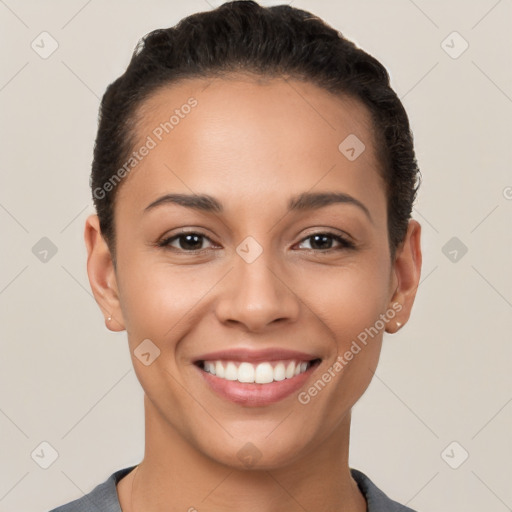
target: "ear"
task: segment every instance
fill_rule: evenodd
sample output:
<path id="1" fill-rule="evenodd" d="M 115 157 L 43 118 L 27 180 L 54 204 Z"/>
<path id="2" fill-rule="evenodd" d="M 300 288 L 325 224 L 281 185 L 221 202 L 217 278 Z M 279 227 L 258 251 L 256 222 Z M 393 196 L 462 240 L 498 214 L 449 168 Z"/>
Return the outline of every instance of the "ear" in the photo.
<path id="1" fill-rule="evenodd" d="M 98 215 L 90 215 L 86 220 L 84 233 L 84 237 L 88 255 L 87 262 L 87 271 L 90 284 L 93 294 L 105 318 L 105 324 L 108 329 L 112 331 L 121 331 L 125 329 L 124 321 L 120 305 L 116 275 L 110 251 L 101 233 Z"/>
<path id="2" fill-rule="evenodd" d="M 401 245 L 397 248 L 395 259 L 392 270 L 392 286 L 395 291 L 392 295 L 391 302 L 395 304 L 394 310 L 397 311 L 396 315 L 393 320 L 389 321 L 386 326 L 386 332 L 391 333 L 395 333 L 408 321 L 414 301 L 420 278 L 422 261 L 421 244 L 421 226 L 416 220 L 410 220 L 405 238 Z"/>

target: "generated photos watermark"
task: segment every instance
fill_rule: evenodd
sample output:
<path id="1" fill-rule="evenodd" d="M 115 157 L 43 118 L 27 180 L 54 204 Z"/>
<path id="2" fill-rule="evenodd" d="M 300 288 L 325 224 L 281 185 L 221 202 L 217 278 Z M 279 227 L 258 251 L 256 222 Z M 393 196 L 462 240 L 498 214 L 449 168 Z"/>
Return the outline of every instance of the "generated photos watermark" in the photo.
<path id="1" fill-rule="evenodd" d="M 97 199 L 104 199 L 108 193 L 112 191 L 121 181 L 129 173 L 162 141 L 164 137 L 172 131 L 199 103 L 194 97 L 190 97 L 180 108 L 176 108 L 168 120 L 162 122 L 152 130 L 151 134 L 147 136 L 145 141 L 138 149 L 133 151 L 130 156 L 120 168 L 100 187 L 96 187 L 93 191 L 93 196 Z"/>
<path id="2" fill-rule="evenodd" d="M 379 316 L 372 326 L 366 328 L 358 334 L 355 340 L 353 340 L 349 349 L 337 357 L 336 361 L 305 391 L 301 391 L 297 397 L 299 402 L 303 405 L 307 405 L 319 392 L 323 390 L 328 383 L 339 374 L 352 359 L 362 350 L 362 346 L 366 346 L 368 342 L 380 333 L 385 327 L 387 322 L 393 319 L 403 308 L 402 303 L 394 302 L 391 307 Z"/>

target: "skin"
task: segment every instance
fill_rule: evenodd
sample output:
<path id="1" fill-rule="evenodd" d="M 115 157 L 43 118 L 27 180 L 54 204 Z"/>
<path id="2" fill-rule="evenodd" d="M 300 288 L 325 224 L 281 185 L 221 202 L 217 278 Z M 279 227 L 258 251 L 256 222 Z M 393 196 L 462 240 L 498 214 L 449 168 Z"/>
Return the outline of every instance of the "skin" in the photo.
<path id="1" fill-rule="evenodd" d="M 392 334 L 409 319 L 421 271 L 420 224 L 413 219 L 393 262 L 389 253 L 385 190 L 375 153 L 369 111 L 356 100 L 336 96 L 310 83 L 275 78 L 265 81 L 239 75 L 211 80 L 187 80 L 158 91 L 143 104 L 137 131 L 140 143 L 192 95 L 199 103 L 120 184 L 115 208 L 116 268 L 99 228 L 98 217 L 92 214 L 86 221 L 87 271 L 94 295 L 112 331 L 126 330 L 134 369 L 145 393 L 145 454 L 142 463 L 116 485 L 123 512 L 204 510 L 213 511 L 366 511 L 366 502 L 350 474 L 348 460 L 351 409 L 369 385 L 378 362 L 384 330 Z M 307 405 L 300 404 L 295 393 L 272 405 L 252 407 L 227 401 L 208 388 L 192 361 L 202 353 L 235 347 L 255 349 L 277 347 L 303 351 L 323 359 L 303 389 L 307 389 L 348 349 L 357 336 L 393 307 L 398 302 L 402 308 Z M 343 192 L 365 204 L 371 219 L 355 204 L 339 203 L 304 211 L 286 212 L 289 197 L 304 192 Z M 164 193 L 210 194 L 223 204 L 223 213 L 201 212 L 170 203 L 144 213 L 144 208 Z M 355 161 L 349 161 L 337 147 L 350 134 L 356 134 L 367 148 Z M 198 251 L 191 251 L 185 239 L 176 238 L 168 249 L 155 246 L 160 239 L 178 234 L 181 227 L 206 236 L 196 240 Z M 235 248 L 249 235 L 264 249 L 252 264 L 240 257 Z M 144 339 L 149 339 L 162 351 L 148 367 L 133 352 Z M 236 454 L 250 441 L 261 453 L 255 465 L 248 468 Z M 317 245 L 309 236 L 329 232 L 352 238 L 356 249 L 347 249 L 332 237 Z"/>

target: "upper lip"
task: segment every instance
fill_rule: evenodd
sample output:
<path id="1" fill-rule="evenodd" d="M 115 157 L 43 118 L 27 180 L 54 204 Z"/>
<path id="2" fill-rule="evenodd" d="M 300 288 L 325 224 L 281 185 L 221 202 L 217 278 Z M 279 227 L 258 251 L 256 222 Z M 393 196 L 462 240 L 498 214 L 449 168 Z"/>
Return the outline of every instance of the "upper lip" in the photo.
<path id="1" fill-rule="evenodd" d="M 303 352 L 289 350 L 281 348 L 272 348 L 256 350 L 241 348 L 233 349 L 222 350 L 201 355 L 195 358 L 194 362 L 204 361 L 221 360 L 243 361 L 256 363 L 258 362 L 284 360 L 293 359 L 303 361 L 311 361 L 316 359 L 320 359 L 319 356 L 314 355 Z"/>

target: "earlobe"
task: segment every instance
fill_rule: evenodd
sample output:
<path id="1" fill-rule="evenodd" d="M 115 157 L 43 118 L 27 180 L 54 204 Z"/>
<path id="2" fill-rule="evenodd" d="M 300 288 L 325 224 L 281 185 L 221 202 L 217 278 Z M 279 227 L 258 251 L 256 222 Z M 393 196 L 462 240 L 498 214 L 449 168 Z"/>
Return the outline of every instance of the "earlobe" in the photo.
<path id="1" fill-rule="evenodd" d="M 85 243 L 88 255 L 87 260 L 87 271 L 90 284 L 93 294 L 105 318 L 105 324 L 108 329 L 112 331 L 121 331 L 125 329 L 124 320 L 122 315 L 115 271 L 110 251 L 107 244 L 102 235 L 99 223 L 99 219 L 97 215 L 90 215 L 86 220 L 84 234 Z"/>
<path id="2" fill-rule="evenodd" d="M 389 312 L 393 311 L 395 316 L 387 320 L 385 330 L 386 332 L 391 334 L 395 333 L 402 328 L 403 324 L 404 324 L 401 313 L 403 309 L 402 304 L 396 301 L 392 302 L 392 307 L 388 309 Z"/>
<path id="3" fill-rule="evenodd" d="M 391 298 L 391 303 L 398 303 L 402 306 L 400 310 L 396 315 L 394 319 L 389 321 L 386 327 L 386 332 L 391 333 L 397 332 L 409 319 L 419 283 L 422 262 L 421 243 L 421 225 L 415 220 L 410 220 L 405 238 L 397 252 L 393 266 L 393 270 L 397 283 L 396 288 Z"/>

